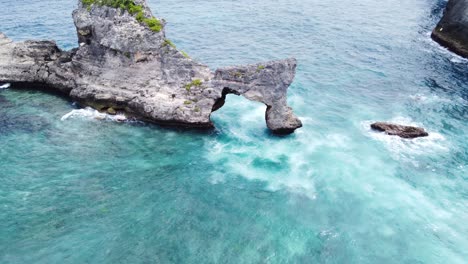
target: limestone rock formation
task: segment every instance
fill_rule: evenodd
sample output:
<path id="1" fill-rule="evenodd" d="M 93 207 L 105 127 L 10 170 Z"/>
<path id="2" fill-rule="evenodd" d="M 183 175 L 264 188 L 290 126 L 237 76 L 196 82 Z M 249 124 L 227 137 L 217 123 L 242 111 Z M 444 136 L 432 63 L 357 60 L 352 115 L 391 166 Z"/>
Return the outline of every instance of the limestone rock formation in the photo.
<path id="1" fill-rule="evenodd" d="M 161 124 L 178 125 L 193 127 L 212 127 L 211 114 L 223 105 L 226 95 L 231 93 L 243 96 L 248 99 L 264 103 L 267 107 L 266 114 L 267 125 L 275 134 L 291 133 L 303 125 L 287 104 L 287 89 L 294 79 L 297 61 L 293 59 L 274 61 L 259 64 L 218 69 L 213 73 L 208 67 L 189 58 L 187 54 L 178 50 L 165 36 L 165 21 L 154 18 L 145 0 L 123 1 L 121 6 L 117 7 L 94 0 L 79 0 L 78 7 L 73 13 L 80 47 L 70 51 L 61 51 L 53 41 L 30 41 L 15 43 L 0 33 L 0 83 L 11 83 L 15 86 L 22 85 L 53 88 L 68 95 L 74 100 L 85 106 L 90 106 L 101 111 L 118 111 L 140 119 Z"/>
<path id="2" fill-rule="evenodd" d="M 468 0 L 449 0 L 445 11 L 443 17 L 432 33 L 432 38 L 443 46 L 463 57 L 468 58 Z"/>
<path id="3" fill-rule="evenodd" d="M 398 136 L 402 138 L 413 139 L 411 138 L 426 137 L 430 135 L 424 130 L 424 128 L 409 126 L 405 126 L 401 125 L 388 123 L 384 122 L 378 122 L 371 125 L 371 128 L 378 131 L 383 132 L 384 132 L 388 135 L 393 135 Z"/>

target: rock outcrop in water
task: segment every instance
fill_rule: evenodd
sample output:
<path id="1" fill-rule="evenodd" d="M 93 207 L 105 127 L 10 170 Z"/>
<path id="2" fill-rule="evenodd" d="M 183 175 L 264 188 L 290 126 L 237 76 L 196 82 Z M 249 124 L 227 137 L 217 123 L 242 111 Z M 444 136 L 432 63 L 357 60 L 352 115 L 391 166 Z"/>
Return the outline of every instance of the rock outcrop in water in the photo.
<path id="1" fill-rule="evenodd" d="M 449 0 L 445 11 L 443 17 L 432 33 L 432 38 L 443 46 L 463 57 L 468 58 L 468 0 Z"/>
<path id="2" fill-rule="evenodd" d="M 187 54 L 178 50 L 165 36 L 164 26 L 166 21 L 154 18 L 145 0 L 123 1 L 108 1 L 104 4 L 98 0 L 82 0 L 73 14 L 79 41 L 79 48 L 69 51 L 61 51 L 53 41 L 29 41 L 14 43 L 0 32 L 0 82 L 31 86 L 51 87 L 68 95 L 82 105 L 90 106 L 101 111 L 113 110 L 124 112 L 128 115 L 144 120 L 164 124 L 194 127 L 213 127 L 210 117 L 212 112 L 223 106 L 227 94 L 241 95 L 250 100 L 261 102 L 267 106 L 266 115 L 267 126 L 275 133 L 284 134 L 291 133 L 303 125 L 287 104 L 287 90 L 295 77 L 296 59 L 289 59 L 244 66 L 221 68 L 212 73 L 208 67 L 189 58 Z M 111 2 L 122 3 L 118 8 L 113 7 Z"/>
<path id="3" fill-rule="evenodd" d="M 410 126 L 406 126 L 395 124 L 388 123 L 384 122 L 378 122 L 371 125 L 371 128 L 378 131 L 383 132 L 384 132 L 388 135 L 394 135 L 403 138 L 411 139 L 421 137 L 426 137 L 430 135 L 423 128 Z"/>

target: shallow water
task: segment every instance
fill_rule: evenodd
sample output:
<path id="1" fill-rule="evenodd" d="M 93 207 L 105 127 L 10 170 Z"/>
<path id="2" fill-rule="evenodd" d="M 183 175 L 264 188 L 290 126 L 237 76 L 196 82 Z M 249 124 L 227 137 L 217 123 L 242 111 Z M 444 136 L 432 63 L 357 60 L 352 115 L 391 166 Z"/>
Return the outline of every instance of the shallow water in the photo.
<path id="1" fill-rule="evenodd" d="M 353 0 L 348 1 L 290 0 L 262 1 L 154 0 L 149 2 L 157 15 L 168 20 L 167 36 L 181 49 L 212 68 L 294 56 L 299 62 L 296 80 L 289 91 L 289 102 L 304 122 L 304 127 L 289 137 L 273 137 L 264 126 L 264 106 L 230 95 L 225 107 L 212 116 L 218 128 L 210 133 L 163 128 L 138 122 L 116 122 L 88 110 L 78 110 L 72 103 L 58 96 L 29 90 L 0 89 L 0 263 L 465 263 L 468 258 L 468 137 L 468 61 L 449 53 L 430 40 L 429 33 L 440 17 L 445 2 L 435 0 L 389 1 Z M 71 15 L 76 1 L 1 1 L 0 30 L 15 40 L 34 38 L 56 39 L 61 47 L 68 49 L 77 45 Z M 371 132 L 367 125 L 376 120 L 422 125 L 430 132 L 430 137 L 410 141 Z"/>

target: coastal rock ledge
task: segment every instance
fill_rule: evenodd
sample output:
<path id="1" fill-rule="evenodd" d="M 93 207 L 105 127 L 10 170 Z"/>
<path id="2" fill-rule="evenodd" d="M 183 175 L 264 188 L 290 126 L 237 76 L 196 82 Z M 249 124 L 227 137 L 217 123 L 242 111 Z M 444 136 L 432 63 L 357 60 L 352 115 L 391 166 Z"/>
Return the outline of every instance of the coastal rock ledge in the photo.
<path id="1" fill-rule="evenodd" d="M 441 20 L 433 31 L 432 34 L 432 38 L 437 42 L 451 51 L 468 59 L 468 0 L 449 0 L 443 16 Z"/>
<path id="2" fill-rule="evenodd" d="M 207 66 L 193 60 L 165 37 L 165 21 L 154 17 L 145 0 L 78 0 L 78 8 L 72 13 L 79 40 L 79 47 L 70 51 L 61 51 L 53 41 L 35 41 L 13 42 L 0 32 L 0 83 L 11 83 L 13 87 L 27 87 L 50 88 L 66 94 L 83 106 L 90 106 L 101 111 L 115 111 L 122 112 L 131 117 L 160 124 L 207 128 L 213 127 L 210 117 L 212 112 L 222 107 L 228 94 L 241 95 L 250 100 L 266 104 L 266 122 L 269 129 L 278 134 L 290 134 L 303 125 L 287 104 L 287 90 L 294 78 L 297 64 L 296 59 L 288 59 L 243 66 L 225 67 L 212 72 Z"/>

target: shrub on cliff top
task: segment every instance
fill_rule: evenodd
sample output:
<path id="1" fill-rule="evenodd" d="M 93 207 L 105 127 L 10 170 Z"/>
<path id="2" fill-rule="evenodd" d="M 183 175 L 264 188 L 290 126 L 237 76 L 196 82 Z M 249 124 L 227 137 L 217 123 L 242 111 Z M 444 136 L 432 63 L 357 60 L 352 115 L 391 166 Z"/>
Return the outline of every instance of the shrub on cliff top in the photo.
<path id="1" fill-rule="evenodd" d="M 131 5 L 128 11 L 129 11 L 130 14 L 135 15 L 133 14 L 143 13 L 143 7 L 139 5 Z"/>
<path id="2" fill-rule="evenodd" d="M 161 31 L 162 27 L 162 23 L 157 19 L 153 17 L 154 18 L 148 18 L 143 20 L 147 25 L 150 29 L 156 32 L 157 32 Z"/>
<path id="3" fill-rule="evenodd" d="M 95 0 L 82 0 L 83 5 L 88 6 L 89 6 L 95 3 Z"/>
<path id="4" fill-rule="evenodd" d="M 81 0 L 84 6 L 89 9 L 94 4 L 102 6 L 107 6 L 115 8 L 119 8 L 127 11 L 132 15 L 136 15 L 136 20 L 141 23 L 145 23 L 152 31 L 156 32 L 160 32 L 163 26 L 160 20 L 154 17 L 146 18 L 144 12 L 144 7 L 141 5 L 137 5 L 134 1 L 130 0 Z"/>

